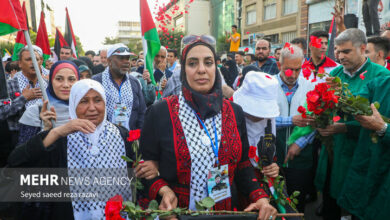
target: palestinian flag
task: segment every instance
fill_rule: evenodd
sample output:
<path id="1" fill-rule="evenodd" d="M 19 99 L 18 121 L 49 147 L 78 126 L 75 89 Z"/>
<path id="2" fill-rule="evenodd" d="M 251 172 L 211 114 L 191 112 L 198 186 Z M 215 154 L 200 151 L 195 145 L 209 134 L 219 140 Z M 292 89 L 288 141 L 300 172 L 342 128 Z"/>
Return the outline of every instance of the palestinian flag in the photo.
<path id="1" fill-rule="evenodd" d="M 27 30 L 27 26 L 26 22 L 25 13 L 23 13 L 19 0 L 0 0 L 0 36 L 9 34 L 15 32 L 19 30 Z"/>
<path id="2" fill-rule="evenodd" d="M 50 48 L 47 31 L 45 21 L 45 16 L 43 10 L 41 13 L 40 22 L 37 34 L 36 41 L 36 45 L 40 47 L 42 49 L 43 55 L 43 60 L 44 60 L 43 64 L 45 67 L 45 61 L 50 58 L 51 51 Z"/>
<path id="3" fill-rule="evenodd" d="M 143 48 L 144 52 L 145 66 L 149 72 L 152 83 L 156 85 L 154 77 L 153 66 L 154 57 L 158 54 L 161 46 L 157 30 L 154 22 L 148 5 L 147 0 L 140 0 L 140 6 L 141 26 L 142 36 Z"/>
<path id="4" fill-rule="evenodd" d="M 15 40 L 15 43 L 12 58 L 13 61 L 19 60 L 19 51 L 27 45 L 27 43 L 24 34 L 23 30 L 19 31 L 18 30 L 17 36 Z M 25 5 L 25 2 L 23 2 L 22 10 L 22 14 L 26 21 L 26 30 L 28 30 L 27 25 L 27 17 Z"/>
<path id="5" fill-rule="evenodd" d="M 76 41 L 75 37 L 71 23 L 67 7 L 66 10 L 66 20 L 65 39 L 68 44 L 71 48 L 73 52 L 73 57 L 77 59 L 78 54 L 76 48 Z"/>
<path id="6" fill-rule="evenodd" d="M 336 32 L 335 17 L 333 16 L 331 24 L 329 30 L 328 46 L 326 55 L 331 59 L 334 61 L 335 60 L 334 47 L 334 41 L 336 36 Z"/>
<path id="7" fill-rule="evenodd" d="M 56 53 L 54 53 L 57 57 L 56 61 L 57 60 L 60 60 L 60 51 L 63 46 L 68 46 L 68 44 L 61 33 L 58 29 L 57 27 L 56 30 L 56 34 L 55 38 L 54 51 Z"/>

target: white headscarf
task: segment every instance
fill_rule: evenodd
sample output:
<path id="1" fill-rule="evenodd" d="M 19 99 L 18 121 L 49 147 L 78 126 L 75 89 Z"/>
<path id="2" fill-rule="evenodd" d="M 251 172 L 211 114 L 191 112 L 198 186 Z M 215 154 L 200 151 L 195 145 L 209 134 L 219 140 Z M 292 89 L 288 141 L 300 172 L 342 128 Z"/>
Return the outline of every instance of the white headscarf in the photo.
<path id="1" fill-rule="evenodd" d="M 105 91 L 102 85 L 98 82 L 94 80 L 88 79 L 84 79 L 77 82 L 72 86 L 69 99 L 69 115 L 72 120 L 78 118 L 76 113 L 76 109 L 81 99 L 92 89 L 99 93 L 103 99 L 106 104 L 106 98 Z M 99 124 L 94 132 L 90 134 L 86 134 L 91 141 L 93 145 L 97 145 L 99 135 L 103 130 L 104 124 L 106 120 L 107 112 L 105 109 L 105 115 L 103 121 Z"/>

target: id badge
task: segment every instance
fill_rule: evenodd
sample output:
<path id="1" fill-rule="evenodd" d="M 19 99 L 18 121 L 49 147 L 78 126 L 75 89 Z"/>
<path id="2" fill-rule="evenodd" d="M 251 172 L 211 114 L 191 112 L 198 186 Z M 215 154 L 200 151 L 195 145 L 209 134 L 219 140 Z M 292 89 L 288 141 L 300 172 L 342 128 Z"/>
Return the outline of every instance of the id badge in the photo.
<path id="1" fill-rule="evenodd" d="M 114 112 L 113 123 L 122 126 L 127 127 L 127 123 L 126 122 L 128 121 L 127 114 L 127 108 L 124 104 L 118 103 L 115 105 Z"/>
<path id="2" fill-rule="evenodd" d="M 216 202 L 218 202 L 231 197 L 231 193 L 229 180 L 228 169 L 228 165 L 226 164 L 227 165 L 222 165 L 218 167 L 213 167 L 209 172 L 207 188 L 208 188 L 208 195 Z"/>

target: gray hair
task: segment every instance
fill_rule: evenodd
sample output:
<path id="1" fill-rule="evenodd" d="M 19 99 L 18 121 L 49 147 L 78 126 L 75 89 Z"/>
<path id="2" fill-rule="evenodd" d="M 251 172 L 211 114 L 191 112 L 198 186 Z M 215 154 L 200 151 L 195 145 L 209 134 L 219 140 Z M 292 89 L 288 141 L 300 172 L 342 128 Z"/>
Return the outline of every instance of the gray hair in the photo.
<path id="1" fill-rule="evenodd" d="M 166 54 L 167 57 L 168 55 L 168 51 L 166 47 L 162 46 L 161 45 L 160 50 L 165 50 Z"/>
<path id="2" fill-rule="evenodd" d="M 283 64 L 283 60 L 286 59 L 295 59 L 300 58 L 301 60 L 305 58 L 304 57 L 303 52 L 301 48 L 295 45 L 291 45 L 290 48 L 292 48 L 291 50 L 288 48 L 283 48 L 281 51 L 281 52 L 279 60 L 280 63 Z"/>
<path id="3" fill-rule="evenodd" d="M 347 29 L 340 34 L 335 40 L 335 45 L 340 45 L 351 41 L 354 47 L 359 47 L 363 44 L 367 44 L 367 39 L 365 34 L 363 31 L 356 28 L 349 28 L 351 29 Z"/>

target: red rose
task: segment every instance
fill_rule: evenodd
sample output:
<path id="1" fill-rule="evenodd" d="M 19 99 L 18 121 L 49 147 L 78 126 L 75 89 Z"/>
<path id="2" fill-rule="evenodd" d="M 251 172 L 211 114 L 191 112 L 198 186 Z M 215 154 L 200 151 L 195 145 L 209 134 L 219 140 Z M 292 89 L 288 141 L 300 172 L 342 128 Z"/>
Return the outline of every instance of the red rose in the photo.
<path id="1" fill-rule="evenodd" d="M 248 157 L 250 158 L 254 158 L 258 155 L 256 155 L 257 147 L 253 146 L 250 146 Z"/>
<path id="2" fill-rule="evenodd" d="M 290 43 L 288 42 L 286 42 L 283 48 L 287 48 L 291 47 Z"/>
<path id="3" fill-rule="evenodd" d="M 307 93 L 307 98 L 309 102 L 314 103 L 315 103 L 319 100 L 320 96 L 316 91 L 311 91 Z"/>
<path id="4" fill-rule="evenodd" d="M 139 129 L 135 129 L 137 130 L 132 130 L 129 132 L 129 136 L 127 140 L 127 141 L 132 142 L 139 139 L 140 138 L 140 134 L 141 130 Z"/>
<path id="5" fill-rule="evenodd" d="M 299 106 L 298 108 L 298 112 L 301 113 L 306 113 L 306 108 L 302 107 L 304 106 Z"/>
<path id="6" fill-rule="evenodd" d="M 121 212 L 123 205 L 122 207 L 123 198 L 119 195 L 117 195 L 109 199 L 109 201 L 107 201 L 105 209 L 106 220 L 126 220 L 120 216 L 120 210 Z"/>
<path id="7" fill-rule="evenodd" d="M 304 78 L 306 78 L 308 80 L 311 75 L 312 71 L 308 68 L 303 68 L 302 71 Z"/>

